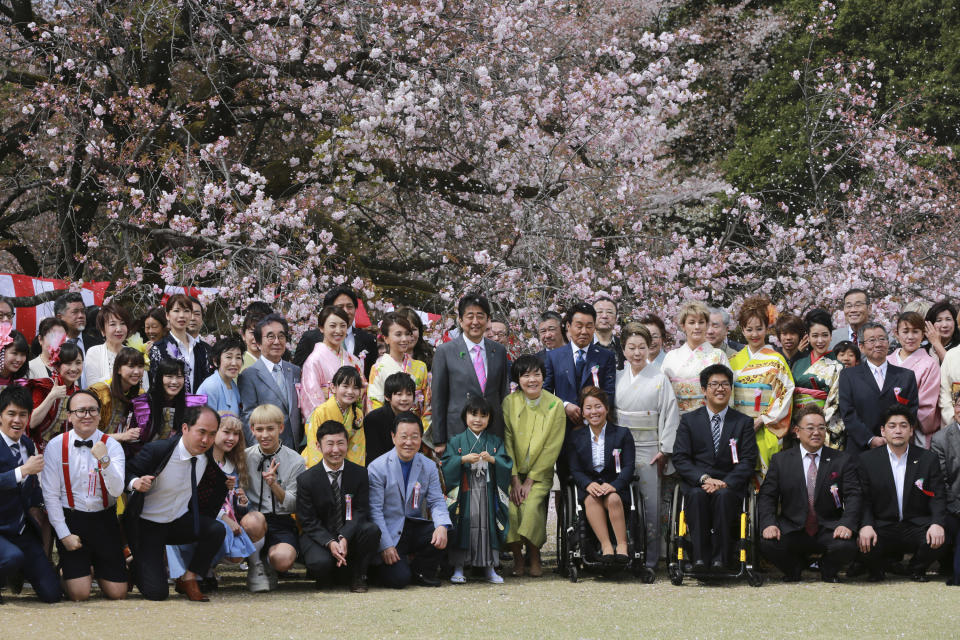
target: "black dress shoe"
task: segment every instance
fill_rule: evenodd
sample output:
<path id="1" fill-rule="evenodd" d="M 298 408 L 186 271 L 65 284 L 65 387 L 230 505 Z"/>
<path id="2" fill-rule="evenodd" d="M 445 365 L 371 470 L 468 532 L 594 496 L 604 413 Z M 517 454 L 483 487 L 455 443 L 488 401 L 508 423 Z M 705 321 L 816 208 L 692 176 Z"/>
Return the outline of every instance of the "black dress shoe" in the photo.
<path id="1" fill-rule="evenodd" d="M 870 571 L 868 575 L 867 580 L 869 582 L 877 583 L 885 581 L 885 574 L 882 570 L 880 571 Z"/>
<path id="2" fill-rule="evenodd" d="M 919 582 L 923 583 L 929 581 L 929 579 L 925 572 L 916 572 L 911 575 L 911 580 L 915 582 Z"/>
<path id="3" fill-rule="evenodd" d="M 600 559 L 603 564 L 608 566 L 614 564 L 615 560 L 614 554 L 603 554 Z"/>
<path id="4" fill-rule="evenodd" d="M 681 568 L 684 573 L 690 573 L 693 569 L 693 564 L 689 560 L 685 560 L 681 562 Z"/>
<path id="5" fill-rule="evenodd" d="M 783 575 L 783 582 L 788 583 L 797 583 L 801 581 L 801 575 L 798 571 L 798 573 L 792 573 Z"/>
<path id="6" fill-rule="evenodd" d="M 15 596 L 21 594 L 24 586 L 24 574 L 19 570 L 8 576 L 7 581 L 8 587 Z"/>
<path id="7" fill-rule="evenodd" d="M 716 571 L 722 571 L 726 570 L 726 567 L 722 560 L 714 560 L 711 564 L 711 570 Z"/>
<path id="8" fill-rule="evenodd" d="M 707 567 L 706 563 L 702 560 L 696 560 L 693 564 L 693 571 L 705 571 Z"/>
<path id="9" fill-rule="evenodd" d="M 614 559 L 615 564 L 620 565 L 625 565 L 629 564 L 630 560 L 629 556 L 625 554 L 615 554 Z"/>
<path id="10" fill-rule="evenodd" d="M 350 592 L 355 593 L 366 593 L 368 590 L 367 582 L 364 577 L 360 576 L 351 580 L 350 588 Z"/>
<path id="11" fill-rule="evenodd" d="M 841 582 L 840 578 L 836 575 L 821 575 L 821 582 L 828 583 L 837 584 Z"/>
<path id="12" fill-rule="evenodd" d="M 428 577 L 418 573 L 413 575 L 413 582 L 419 586 L 432 587 L 439 587 L 443 584 L 440 580 L 433 578 Z"/>

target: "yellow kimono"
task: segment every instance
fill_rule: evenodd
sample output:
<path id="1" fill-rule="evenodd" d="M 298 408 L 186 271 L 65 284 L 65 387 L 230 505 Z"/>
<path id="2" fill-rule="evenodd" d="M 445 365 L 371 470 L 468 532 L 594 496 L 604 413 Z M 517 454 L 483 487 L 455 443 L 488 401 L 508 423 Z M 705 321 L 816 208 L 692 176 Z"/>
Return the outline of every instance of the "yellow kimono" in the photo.
<path id="1" fill-rule="evenodd" d="M 764 346 L 757 352 L 752 354 L 746 346 L 729 361 L 734 374 L 733 408 L 753 418 L 759 417 L 764 425 L 755 432 L 760 455 L 760 471 L 765 476 L 771 456 L 781 449 L 781 440 L 789 430 L 793 403 L 794 382 L 791 370 L 785 359 L 771 347 Z"/>
<path id="2" fill-rule="evenodd" d="M 402 362 L 398 362 L 387 353 L 379 358 L 371 369 L 367 394 L 367 413 L 383 406 L 384 402 L 384 386 L 386 378 L 395 373 L 403 372 L 407 373 L 413 378 L 415 385 L 415 409 L 422 420 L 425 433 L 429 430 L 430 422 L 430 392 L 428 371 L 424 362 L 413 359 L 407 354 Z"/>
<path id="3" fill-rule="evenodd" d="M 365 436 L 362 426 L 362 415 L 359 409 L 354 405 L 348 408 L 346 415 L 341 410 L 334 396 L 330 396 L 326 401 L 316 408 L 310 416 L 305 427 L 307 438 L 307 443 L 302 455 L 308 469 L 319 463 L 322 459 L 319 443 L 316 436 L 318 428 L 326 421 L 333 420 L 342 423 L 346 429 L 348 438 L 348 447 L 347 460 L 365 467 Z"/>
<path id="4" fill-rule="evenodd" d="M 505 447 L 510 458 L 513 462 L 512 474 L 522 481 L 528 478 L 534 479 L 528 498 L 518 507 L 510 500 L 507 544 L 520 542 L 522 537 L 539 548 L 546 542 L 546 527 L 547 501 L 553 482 L 554 466 L 562 448 L 566 426 L 566 416 L 563 403 L 558 397 L 546 391 L 534 402 L 528 401 L 522 391 L 516 391 L 505 398 L 502 405 L 505 424 Z"/>

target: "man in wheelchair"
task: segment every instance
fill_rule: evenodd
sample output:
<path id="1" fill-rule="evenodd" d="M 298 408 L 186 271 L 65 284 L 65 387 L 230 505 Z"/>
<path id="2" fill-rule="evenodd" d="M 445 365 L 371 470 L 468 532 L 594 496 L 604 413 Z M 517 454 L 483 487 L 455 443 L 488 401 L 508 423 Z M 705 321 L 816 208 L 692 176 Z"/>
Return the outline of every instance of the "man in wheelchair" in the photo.
<path id="1" fill-rule="evenodd" d="M 741 511 L 740 506 L 747 493 L 757 464 L 758 450 L 752 419 L 728 406 L 732 391 L 733 373 L 726 365 L 714 364 L 703 369 L 700 374 L 700 383 L 704 393 L 706 405 L 682 416 L 674 445 L 673 461 L 681 480 L 681 489 L 685 502 L 686 520 L 690 530 L 694 571 L 727 571 L 733 558 L 734 530 Z"/>

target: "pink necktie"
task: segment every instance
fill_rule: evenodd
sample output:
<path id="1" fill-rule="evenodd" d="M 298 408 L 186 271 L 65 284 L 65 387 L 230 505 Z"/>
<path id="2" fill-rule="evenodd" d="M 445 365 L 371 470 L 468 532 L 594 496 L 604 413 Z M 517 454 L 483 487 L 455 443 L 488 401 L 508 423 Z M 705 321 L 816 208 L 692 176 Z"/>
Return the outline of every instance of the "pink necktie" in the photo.
<path id="1" fill-rule="evenodd" d="M 814 495 L 817 471 L 816 459 L 818 454 L 814 453 L 806 453 L 807 456 L 810 461 L 809 465 L 807 469 L 806 479 L 808 498 L 808 512 L 805 524 L 805 531 L 810 536 L 816 535 L 818 528 L 818 522 L 816 512 L 814 506 Z"/>
<path id="2" fill-rule="evenodd" d="M 485 367 L 481 352 L 481 345 L 475 345 L 472 349 L 474 356 L 474 366 L 478 381 L 482 392 L 485 392 L 486 376 Z"/>

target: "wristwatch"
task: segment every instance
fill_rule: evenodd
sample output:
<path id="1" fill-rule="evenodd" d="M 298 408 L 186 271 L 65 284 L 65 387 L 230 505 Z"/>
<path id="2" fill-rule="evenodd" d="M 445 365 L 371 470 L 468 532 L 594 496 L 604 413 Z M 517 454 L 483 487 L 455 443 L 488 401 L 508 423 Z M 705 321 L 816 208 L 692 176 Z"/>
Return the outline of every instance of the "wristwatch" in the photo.
<path id="1" fill-rule="evenodd" d="M 108 466 L 111 461 L 109 455 L 106 455 L 101 458 L 97 461 L 99 462 L 101 466 Z"/>
<path id="2" fill-rule="evenodd" d="M 711 478 L 710 477 L 708 474 L 703 474 L 700 478 L 699 480 L 701 485 L 707 480 Z"/>

